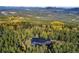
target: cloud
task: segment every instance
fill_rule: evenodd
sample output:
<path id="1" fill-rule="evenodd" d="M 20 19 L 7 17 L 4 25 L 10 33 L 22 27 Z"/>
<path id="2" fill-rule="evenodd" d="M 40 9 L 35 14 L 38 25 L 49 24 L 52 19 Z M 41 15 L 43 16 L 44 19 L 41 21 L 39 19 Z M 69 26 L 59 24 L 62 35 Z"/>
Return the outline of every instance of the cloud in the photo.
<path id="1" fill-rule="evenodd" d="M 79 0 L 0 0 L 0 6 L 36 6 L 41 7 L 39 6 L 43 7 L 48 6 L 52 6 L 65 7 L 79 7 L 79 3 L 78 2 Z"/>

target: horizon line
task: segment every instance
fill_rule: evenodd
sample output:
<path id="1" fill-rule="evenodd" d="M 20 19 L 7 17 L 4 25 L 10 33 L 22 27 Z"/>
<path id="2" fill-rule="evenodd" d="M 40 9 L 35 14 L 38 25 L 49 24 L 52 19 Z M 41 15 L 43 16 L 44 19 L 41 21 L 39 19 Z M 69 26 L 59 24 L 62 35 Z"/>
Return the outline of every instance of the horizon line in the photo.
<path id="1" fill-rule="evenodd" d="M 79 8 L 79 6 L 9 6 L 11 5 L 7 6 L 6 5 L 4 6 L 0 6 L 1 7 L 39 7 L 43 8 L 50 7 L 61 8 Z"/>

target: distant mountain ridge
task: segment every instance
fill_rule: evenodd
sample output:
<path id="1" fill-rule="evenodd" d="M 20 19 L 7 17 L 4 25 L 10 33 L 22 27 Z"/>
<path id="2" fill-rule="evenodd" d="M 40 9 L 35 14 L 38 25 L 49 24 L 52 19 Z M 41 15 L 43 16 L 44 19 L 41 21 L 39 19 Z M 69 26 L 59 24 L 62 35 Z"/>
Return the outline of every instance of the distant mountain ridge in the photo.
<path id="1" fill-rule="evenodd" d="M 62 8 L 56 7 L 44 7 L 46 8 L 38 7 L 19 7 L 7 6 L 0 6 L 0 11 L 19 11 L 17 10 L 23 11 L 27 11 L 28 10 L 40 12 L 42 11 L 43 12 L 50 12 L 48 11 L 52 12 L 63 13 L 68 13 L 79 14 L 79 8 L 64 8 L 60 7 Z"/>

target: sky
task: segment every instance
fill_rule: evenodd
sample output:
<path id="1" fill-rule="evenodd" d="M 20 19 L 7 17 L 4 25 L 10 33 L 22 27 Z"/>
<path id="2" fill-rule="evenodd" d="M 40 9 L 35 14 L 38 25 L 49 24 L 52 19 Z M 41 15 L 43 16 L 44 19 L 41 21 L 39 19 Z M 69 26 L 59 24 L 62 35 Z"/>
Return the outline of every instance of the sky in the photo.
<path id="1" fill-rule="evenodd" d="M 55 7 L 79 7 L 79 0 L 0 0 L 0 6 L 20 6 L 33 7 L 48 7 L 46 6 Z"/>

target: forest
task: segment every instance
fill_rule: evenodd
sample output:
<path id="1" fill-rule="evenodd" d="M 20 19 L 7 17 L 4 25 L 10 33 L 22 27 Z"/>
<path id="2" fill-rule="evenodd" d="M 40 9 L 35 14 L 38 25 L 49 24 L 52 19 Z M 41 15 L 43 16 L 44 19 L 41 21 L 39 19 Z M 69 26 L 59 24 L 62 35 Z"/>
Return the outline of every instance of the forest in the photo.
<path id="1" fill-rule="evenodd" d="M 75 20 L 69 21 L 53 20 L 38 20 L 34 18 L 28 19 L 30 18 L 25 18 L 17 16 L 6 16 L 8 17 L 3 18 L 5 17 L 0 17 L 0 53 L 78 53 L 79 51 L 79 22 L 73 21 Z M 52 47 L 50 51 L 47 47 L 48 46 L 42 45 L 43 46 L 36 45 L 38 46 L 33 46 L 31 43 L 32 38 L 35 38 L 33 37 L 42 38 L 43 38 L 47 40 L 49 37 L 51 40 L 55 40 L 56 42 L 52 44 Z M 4 20 L 1 20 L 2 19 Z"/>

